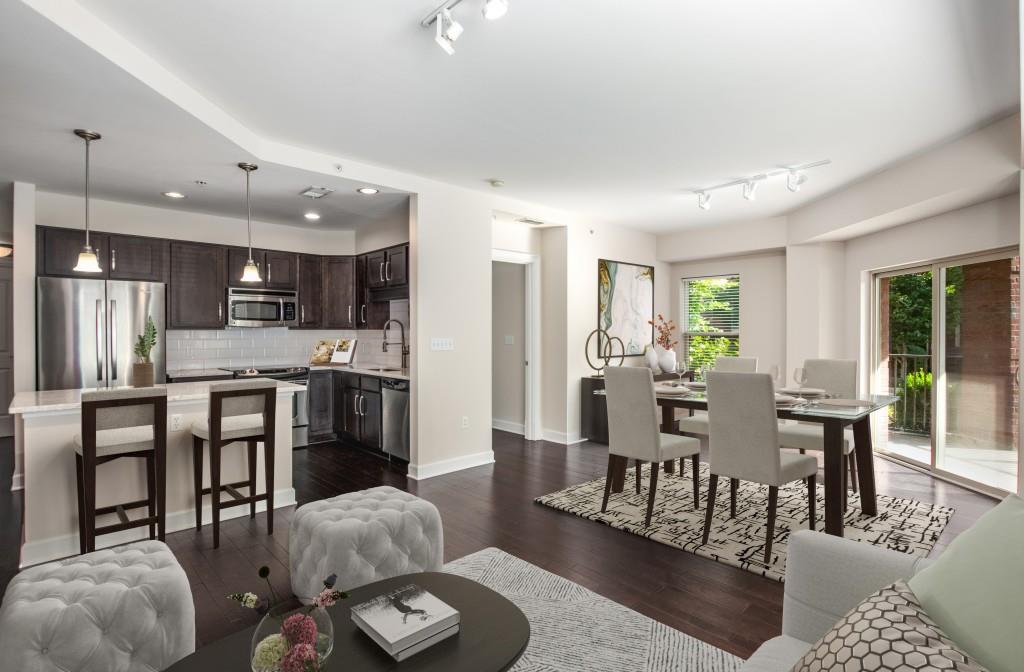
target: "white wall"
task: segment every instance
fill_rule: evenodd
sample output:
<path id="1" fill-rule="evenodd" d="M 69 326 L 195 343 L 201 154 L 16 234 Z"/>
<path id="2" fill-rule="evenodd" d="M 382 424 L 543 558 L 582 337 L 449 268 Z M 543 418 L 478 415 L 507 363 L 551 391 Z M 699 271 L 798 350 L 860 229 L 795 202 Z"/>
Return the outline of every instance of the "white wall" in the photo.
<path id="1" fill-rule="evenodd" d="M 493 262 L 492 289 L 492 423 L 495 428 L 522 433 L 524 429 L 525 413 L 525 319 L 526 297 L 525 293 L 526 267 L 521 264 Z"/>
<path id="2" fill-rule="evenodd" d="M 376 221 L 371 225 L 362 226 L 355 232 L 355 239 L 354 254 L 360 254 L 408 242 L 409 238 L 409 223 L 408 204 L 404 209 L 400 209 L 395 212 L 393 217 Z"/>
<path id="3" fill-rule="evenodd" d="M 567 439 L 568 416 L 567 411 L 567 386 L 568 280 L 567 271 L 568 233 L 566 228 L 552 228 L 541 231 L 541 352 L 541 416 L 542 436 L 546 440 L 564 443 Z"/>
<path id="4" fill-rule="evenodd" d="M 791 245 L 786 248 L 786 360 L 789 374 L 794 367 L 800 367 L 805 359 L 820 357 L 836 358 L 840 356 L 843 342 L 842 299 L 842 276 L 844 264 L 844 243 L 817 243 L 802 245 Z"/>
<path id="5" fill-rule="evenodd" d="M 0 183 L 0 242 L 10 242 L 13 237 L 13 183 Z"/>
<path id="6" fill-rule="evenodd" d="M 767 253 L 710 259 L 673 264 L 670 268 L 669 284 L 672 319 L 680 326 L 684 322 L 681 304 L 681 280 L 705 276 L 740 275 L 740 352 L 742 356 L 757 357 L 759 371 L 768 372 L 772 365 L 786 366 L 786 256 L 781 250 Z"/>
<path id="7" fill-rule="evenodd" d="M 516 221 L 517 217 L 504 213 L 495 213 L 492 222 L 492 244 L 494 249 L 521 252 L 527 254 L 538 255 L 540 252 L 544 228 L 538 228 Z"/>

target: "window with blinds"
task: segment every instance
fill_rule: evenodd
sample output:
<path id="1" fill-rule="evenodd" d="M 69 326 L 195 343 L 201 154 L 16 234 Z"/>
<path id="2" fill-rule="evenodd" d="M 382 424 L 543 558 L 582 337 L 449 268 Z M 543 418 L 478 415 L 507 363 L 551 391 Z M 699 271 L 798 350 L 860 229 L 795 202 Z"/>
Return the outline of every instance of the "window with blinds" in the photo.
<path id="1" fill-rule="evenodd" d="M 717 356 L 739 356 L 740 304 L 739 288 L 740 281 L 737 275 L 683 279 L 681 290 L 682 342 L 688 369 L 697 371 L 703 367 L 712 368 Z"/>

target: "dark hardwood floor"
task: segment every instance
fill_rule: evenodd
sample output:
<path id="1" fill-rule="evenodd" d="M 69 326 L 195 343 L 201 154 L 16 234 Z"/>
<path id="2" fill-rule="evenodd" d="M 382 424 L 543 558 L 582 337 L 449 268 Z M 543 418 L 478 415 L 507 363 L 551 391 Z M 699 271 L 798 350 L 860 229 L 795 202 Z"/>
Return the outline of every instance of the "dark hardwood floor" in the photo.
<path id="1" fill-rule="evenodd" d="M 605 474 L 607 453 L 605 446 L 586 443 L 569 447 L 543 442 L 527 442 L 512 434 L 494 432 L 495 464 L 418 482 L 410 480 L 378 458 L 338 444 L 324 444 L 294 452 L 294 480 L 299 504 L 382 484 L 409 490 L 439 506 L 444 524 L 446 562 L 492 545 L 569 579 L 651 617 L 740 656 L 746 657 L 763 641 L 780 633 L 782 584 L 534 503 L 533 498 Z M 290 595 L 288 575 L 288 530 L 292 509 L 277 510 L 274 536 L 265 534 L 265 515 L 228 521 L 222 527 L 222 546 L 214 551 L 209 524 L 199 533 L 189 530 L 168 535 L 168 542 L 189 576 L 197 614 L 197 630 L 201 646 L 254 623 L 253 614 L 223 597 L 230 592 L 262 589 L 255 572 L 259 566 L 268 564 L 276 591 Z M 941 548 L 994 504 L 993 500 L 876 457 L 878 492 L 956 507 L 957 512 L 936 548 Z M 0 468 L 0 587 L 4 587 L 17 570 L 21 498 L 7 490 L 11 466 L 11 440 L 0 441 L 4 461 Z"/>

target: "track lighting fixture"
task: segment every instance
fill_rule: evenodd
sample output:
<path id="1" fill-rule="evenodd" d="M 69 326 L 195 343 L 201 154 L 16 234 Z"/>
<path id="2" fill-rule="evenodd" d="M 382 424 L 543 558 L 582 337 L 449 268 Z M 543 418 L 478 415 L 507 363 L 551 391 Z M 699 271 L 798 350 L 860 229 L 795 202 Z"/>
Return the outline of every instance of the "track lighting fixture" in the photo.
<path id="1" fill-rule="evenodd" d="M 482 13 L 485 18 L 489 20 L 496 20 L 502 17 L 507 13 L 508 7 L 508 0 L 485 0 Z"/>
<path id="2" fill-rule="evenodd" d="M 708 187 L 694 189 L 690 192 L 696 194 L 698 207 L 703 210 L 710 209 L 711 192 L 741 185 L 743 198 L 750 201 L 755 200 L 759 183 L 778 176 L 785 176 L 787 189 L 792 192 L 798 192 L 808 179 L 806 170 L 830 164 L 830 160 L 826 159 L 819 161 L 797 165 L 784 165 L 778 168 L 751 176 Z"/>
<path id="3" fill-rule="evenodd" d="M 425 29 L 435 24 L 435 42 L 449 55 L 454 55 L 454 44 L 464 31 L 464 27 L 452 15 L 452 10 L 463 1 L 461 0 L 445 0 L 442 4 L 421 20 L 421 24 Z M 508 0 L 484 0 L 482 11 L 483 16 L 489 20 L 496 20 L 504 16 L 508 10 Z"/>

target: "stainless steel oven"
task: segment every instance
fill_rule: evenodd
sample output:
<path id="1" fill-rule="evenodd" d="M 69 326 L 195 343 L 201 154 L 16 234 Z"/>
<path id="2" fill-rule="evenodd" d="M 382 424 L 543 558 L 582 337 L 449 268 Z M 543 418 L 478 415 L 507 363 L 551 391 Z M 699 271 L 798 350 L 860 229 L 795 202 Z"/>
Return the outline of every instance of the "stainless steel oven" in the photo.
<path id="1" fill-rule="evenodd" d="M 228 326 L 243 327 L 279 327 L 298 326 L 298 307 L 297 292 L 260 289 L 236 288 L 228 288 Z"/>

